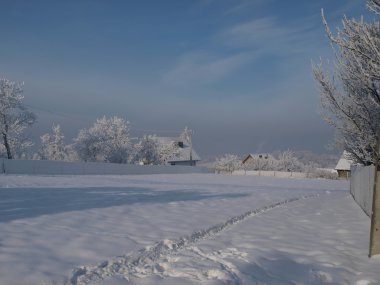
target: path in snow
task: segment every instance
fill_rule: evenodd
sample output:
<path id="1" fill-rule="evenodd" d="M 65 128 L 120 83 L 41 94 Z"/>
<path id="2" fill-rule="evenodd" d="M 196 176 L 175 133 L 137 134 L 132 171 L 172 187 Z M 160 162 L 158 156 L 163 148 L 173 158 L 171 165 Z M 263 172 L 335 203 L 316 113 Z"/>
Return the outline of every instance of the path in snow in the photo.
<path id="1" fill-rule="evenodd" d="M 147 276 L 160 273 L 161 265 L 157 261 L 170 260 L 169 256 L 174 254 L 180 250 L 187 248 L 193 253 L 204 258 L 220 263 L 220 266 L 223 270 L 222 274 L 227 275 L 232 282 L 237 285 L 241 284 L 237 269 L 230 263 L 216 257 L 216 254 L 205 254 L 198 248 L 194 246 L 198 241 L 210 238 L 229 228 L 234 225 L 254 216 L 264 213 L 284 205 L 301 200 L 319 197 L 322 194 L 313 194 L 311 195 L 306 195 L 289 199 L 243 213 L 244 214 L 230 218 L 225 222 L 211 227 L 205 230 L 197 231 L 190 236 L 182 237 L 176 240 L 164 240 L 130 255 L 125 255 L 109 261 L 105 261 L 96 266 L 81 266 L 74 270 L 70 280 L 73 285 L 86 285 L 98 281 L 111 276 L 118 275 L 127 280 L 132 276 L 138 277 Z M 210 279 L 218 276 L 213 276 L 210 270 Z M 218 254 L 225 254 L 225 252 L 219 252 Z M 214 274 L 221 274 L 219 271 Z"/>

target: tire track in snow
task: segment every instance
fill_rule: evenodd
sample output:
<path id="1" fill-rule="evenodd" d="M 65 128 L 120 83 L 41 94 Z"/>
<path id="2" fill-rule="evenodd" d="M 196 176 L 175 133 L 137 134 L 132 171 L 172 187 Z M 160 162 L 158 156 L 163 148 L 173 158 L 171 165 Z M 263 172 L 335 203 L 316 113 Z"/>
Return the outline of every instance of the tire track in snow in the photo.
<path id="1" fill-rule="evenodd" d="M 212 226 L 207 229 L 197 231 L 190 235 L 174 240 L 164 240 L 153 245 L 142 249 L 129 255 L 120 256 L 112 260 L 105 261 L 95 266 L 81 266 L 74 269 L 70 278 L 71 285 L 86 285 L 92 282 L 100 281 L 108 277 L 115 275 L 121 275 L 129 281 L 129 276 L 144 275 L 144 268 L 151 267 L 161 258 L 175 252 L 197 243 L 198 241 L 210 238 L 231 227 L 236 224 L 241 222 L 249 218 L 269 211 L 284 205 L 305 199 L 316 198 L 323 194 L 329 194 L 328 190 L 324 193 L 310 194 L 288 199 L 243 213 L 243 214 L 233 217 L 222 223 Z M 239 278 L 234 277 L 236 284 L 240 284 Z M 145 275 L 150 275 L 147 271 Z"/>

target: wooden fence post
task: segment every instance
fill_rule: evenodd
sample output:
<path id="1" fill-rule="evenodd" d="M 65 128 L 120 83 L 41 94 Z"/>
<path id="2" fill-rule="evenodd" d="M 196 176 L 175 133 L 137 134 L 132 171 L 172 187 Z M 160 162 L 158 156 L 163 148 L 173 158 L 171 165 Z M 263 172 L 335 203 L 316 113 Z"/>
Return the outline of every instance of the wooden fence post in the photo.
<path id="1" fill-rule="evenodd" d="M 371 220 L 370 243 L 369 253 L 369 257 L 375 255 L 380 254 L 380 129 L 379 127 L 377 147 L 376 149 L 377 151 L 376 167 L 375 170 L 375 177 L 373 193 L 372 211 Z"/>

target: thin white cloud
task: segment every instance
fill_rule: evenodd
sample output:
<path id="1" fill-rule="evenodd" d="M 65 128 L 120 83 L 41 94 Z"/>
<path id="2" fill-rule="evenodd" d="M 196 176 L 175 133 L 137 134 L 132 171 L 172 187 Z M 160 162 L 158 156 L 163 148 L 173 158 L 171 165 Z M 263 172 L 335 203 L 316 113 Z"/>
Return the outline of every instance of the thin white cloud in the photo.
<path id="1" fill-rule="evenodd" d="M 249 22 L 241 23 L 227 29 L 221 33 L 221 39 L 225 41 L 226 44 L 230 44 L 244 46 L 255 44 L 260 44 L 264 41 L 270 39 L 274 39 L 285 35 L 289 33 L 289 32 L 280 26 L 276 25 L 274 17 L 267 17 L 253 20 Z"/>
<path id="2" fill-rule="evenodd" d="M 298 25 L 285 26 L 278 23 L 274 17 L 264 17 L 247 22 L 238 24 L 223 31 L 218 35 L 219 41 L 223 42 L 226 45 L 239 48 L 247 48 L 268 53 L 270 52 L 279 55 L 295 53 L 306 48 L 311 47 L 312 38 L 310 37 L 312 28 L 307 24 L 307 20 L 305 19 Z"/>
<path id="3" fill-rule="evenodd" d="M 236 3 L 238 4 L 228 9 L 225 13 L 225 15 L 234 14 L 243 13 L 247 11 L 247 9 L 252 9 L 256 7 L 265 4 L 267 4 L 274 1 L 272 0 L 244 0 L 240 1 L 236 1 L 232 3 Z"/>
<path id="4" fill-rule="evenodd" d="M 222 79 L 243 66 L 252 60 L 254 56 L 250 53 L 238 53 L 228 56 L 224 56 L 218 57 L 209 53 L 201 53 L 189 53 L 181 56 L 176 65 L 172 69 L 165 73 L 163 78 L 165 83 L 169 83 L 171 85 L 185 85 L 191 83 L 203 84 L 217 81 Z"/>
<path id="5" fill-rule="evenodd" d="M 163 82 L 170 85 L 181 86 L 196 83 L 200 85 L 221 80 L 245 66 L 251 64 L 259 58 L 266 55 L 287 56 L 297 55 L 301 53 L 309 52 L 316 49 L 315 40 L 312 35 L 315 27 L 308 25 L 306 17 L 301 22 L 286 26 L 282 25 L 273 17 L 265 17 L 241 23 L 235 25 L 224 29 L 210 37 L 207 49 L 204 51 L 197 50 L 188 52 L 179 57 L 176 62 L 163 76 Z M 212 46 L 218 46 L 219 55 L 215 55 Z"/>

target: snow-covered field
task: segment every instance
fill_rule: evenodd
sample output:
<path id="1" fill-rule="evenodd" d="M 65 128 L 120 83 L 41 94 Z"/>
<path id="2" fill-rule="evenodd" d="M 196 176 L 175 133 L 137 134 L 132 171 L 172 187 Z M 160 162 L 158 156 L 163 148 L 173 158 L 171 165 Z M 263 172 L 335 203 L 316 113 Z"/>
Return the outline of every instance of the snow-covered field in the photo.
<path id="1" fill-rule="evenodd" d="M 380 284 L 380 258 L 368 259 L 368 235 L 370 220 L 354 202 L 348 192 L 349 184 L 343 181 L 289 179 L 202 174 L 176 174 L 170 175 L 112 176 L 0 176 L 0 285 L 69 284 L 158 284 L 327 284 Z"/>

